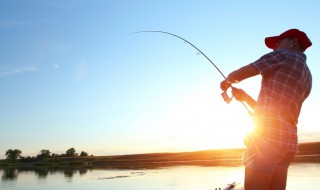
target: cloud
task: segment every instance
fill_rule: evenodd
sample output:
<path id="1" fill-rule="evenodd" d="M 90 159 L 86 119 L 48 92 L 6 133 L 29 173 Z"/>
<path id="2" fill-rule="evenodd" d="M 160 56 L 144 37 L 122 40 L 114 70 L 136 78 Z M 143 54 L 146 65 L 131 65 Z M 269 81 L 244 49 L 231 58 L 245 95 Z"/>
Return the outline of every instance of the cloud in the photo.
<path id="1" fill-rule="evenodd" d="M 0 77 L 7 77 L 13 75 L 19 74 L 27 72 L 37 71 L 39 69 L 36 67 L 30 66 L 32 67 L 18 67 L 6 70 L 7 71 L 0 71 Z"/>

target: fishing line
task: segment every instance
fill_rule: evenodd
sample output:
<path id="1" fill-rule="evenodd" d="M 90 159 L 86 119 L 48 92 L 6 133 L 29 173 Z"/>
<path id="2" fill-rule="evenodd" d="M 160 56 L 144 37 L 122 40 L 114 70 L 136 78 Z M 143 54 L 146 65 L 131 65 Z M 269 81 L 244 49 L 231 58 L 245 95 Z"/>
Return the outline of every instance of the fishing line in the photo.
<path id="1" fill-rule="evenodd" d="M 172 33 L 167 32 L 163 31 L 137 31 L 139 32 L 134 32 L 129 34 L 147 33 L 160 33 L 169 35 L 173 36 L 182 40 L 186 43 L 187 43 L 197 50 L 198 51 L 197 55 L 199 53 L 203 55 L 216 69 L 223 77 L 225 79 L 226 79 L 225 75 L 222 72 L 204 53 L 198 48 L 193 44 L 187 40 L 179 36 Z M 223 92 L 221 95 L 223 96 L 224 100 L 226 103 L 230 103 L 232 99 L 232 96 L 231 98 L 225 93 L 227 92 Z M 252 113 L 248 108 L 242 100 L 241 102 L 251 117 Z M 231 87 L 232 89 L 232 86 Z"/>
<path id="2" fill-rule="evenodd" d="M 130 34 L 145 33 L 151 32 L 154 33 L 161 33 L 170 35 L 178 38 L 182 40 L 187 43 L 193 47 L 207 59 L 218 71 L 223 77 L 225 80 L 226 78 L 225 76 L 218 67 L 206 56 L 203 52 L 190 42 L 187 40 L 179 36 L 168 32 L 160 31 L 138 31 L 140 32 L 135 32 Z"/>

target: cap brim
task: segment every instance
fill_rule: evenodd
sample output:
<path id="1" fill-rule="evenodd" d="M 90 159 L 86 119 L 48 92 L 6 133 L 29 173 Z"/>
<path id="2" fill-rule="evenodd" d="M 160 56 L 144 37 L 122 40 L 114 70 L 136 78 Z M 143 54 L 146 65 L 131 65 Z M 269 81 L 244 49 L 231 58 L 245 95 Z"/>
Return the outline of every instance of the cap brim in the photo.
<path id="1" fill-rule="evenodd" d="M 277 41 L 278 41 L 280 37 L 278 36 L 271 36 L 273 37 L 269 37 L 265 38 L 265 43 L 267 47 L 271 49 L 275 49 L 276 47 Z"/>

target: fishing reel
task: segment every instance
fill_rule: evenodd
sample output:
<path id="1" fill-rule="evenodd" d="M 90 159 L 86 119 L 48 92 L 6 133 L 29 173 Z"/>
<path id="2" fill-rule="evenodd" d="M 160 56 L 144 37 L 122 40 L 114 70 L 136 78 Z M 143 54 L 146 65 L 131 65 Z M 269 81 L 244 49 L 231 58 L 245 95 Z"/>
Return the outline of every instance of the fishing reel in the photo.
<path id="1" fill-rule="evenodd" d="M 222 91 L 221 95 L 226 103 L 229 104 L 232 100 L 234 96 L 233 95 L 229 96 L 227 92 L 227 90 L 223 92 Z M 250 116 L 254 115 L 253 114 L 252 111 L 248 109 L 248 108 L 244 102 L 245 101 L 241 101 L 241 102 L 247 111 Z M 231 89 L 233 88 L 231 85 Z"/>
<path id="2" fill-rule="evenodd" d="M 225 91 L 221 93 L 221 95 L 226 103 L 228 104 L 232 101 L 233 97 L 233 96 L 230 97 L 227 92 L 228 91 Z"/>

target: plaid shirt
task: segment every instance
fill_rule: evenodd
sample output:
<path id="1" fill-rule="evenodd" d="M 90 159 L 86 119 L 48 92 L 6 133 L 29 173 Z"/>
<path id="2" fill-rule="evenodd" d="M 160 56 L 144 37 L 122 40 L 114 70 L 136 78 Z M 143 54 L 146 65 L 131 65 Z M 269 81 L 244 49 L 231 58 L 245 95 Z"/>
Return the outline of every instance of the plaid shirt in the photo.
<path id="1" fill-rule="evenodd" d="M 312 77 L 306 62 L 306 57 L 304 53 L 285 50 L 286 49 L 278 49 L 261 57 L 261 58 L 251 64 L 259 71 L 262 76 L 262 83 L 260 93 L 254 111 L 253 120 L 255 128 L 255 133 L 272 143 L 277 145 L 289 152 L 297 152 L 298 148 L 297 127 L 298 119 L 301 109 L 302 104 L 310 93 L 312 85 Z"/>

